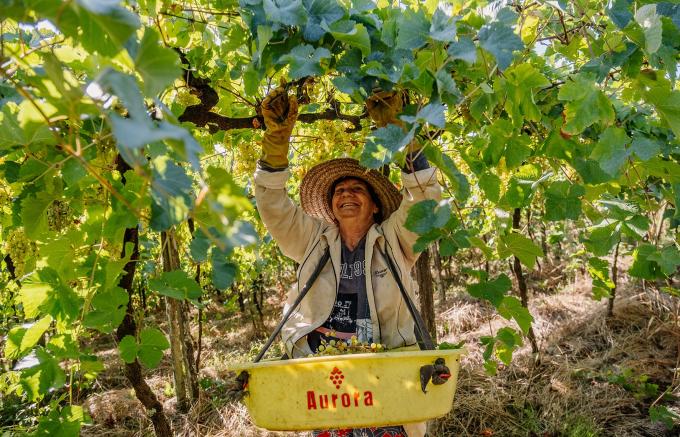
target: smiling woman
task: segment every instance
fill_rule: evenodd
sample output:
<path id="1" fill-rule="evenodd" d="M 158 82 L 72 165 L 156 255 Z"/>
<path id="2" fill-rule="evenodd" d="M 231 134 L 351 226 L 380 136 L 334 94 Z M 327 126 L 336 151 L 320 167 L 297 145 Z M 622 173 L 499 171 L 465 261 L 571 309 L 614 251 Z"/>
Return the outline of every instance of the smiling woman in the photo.
<path id="1" fill-rule="evenodd" d="M 403 303 L 397 282 L 404 283 L 410 296 L 414 294 L 410 271 L 418 256 L 412 249 L 418 236 L 404 227 L 408 211 L 419 200 L 440 198 L 440 189 L 433 170 L 415 146 L 407 161 L 407 170 L 401 175 L 405 189 L 403 194 L 379 171 L 366 169 L 355 160 L 347 158 L 334 159 L 316 165 L 304 176 L 300 189 L 301 207 L 296 206 L 286 194 L 288 140 L 297 116 L 295 106 L 286 103 L 278 89 L 263 101 L 262 112 L 267 129 L 263 142 L 263 154 L 255 175 L 257 206 L 263 221 L 285 255 L 300 263 L 297 283 L 312 285 L 296 311 L 283 325 L 282 334 L 288 356 L 297 357 L 317 352 L 322 344 L 341 341 L 355 337 L 361 342 L 385 344 L 388 349 L 416 344 L 413 321 L 406 311 L 397 310 Z M 378 93 L 367 102 L 368 112 L 378 125 L 390 124 L 401 130 L 397 117 L 401 110 L 402 98 L 398 92 Z M 424 435 L 424 424 L 378 429 L 361 429 L 362 435 L 407 435 L 411 437 Z M 299 286 L 294 286 L 289 293 L 284 313 L 288 312 L 299 295 Z M 398 266 L 399 278 L 383 275 L 390 264 Z M 319 262 L 325 252 L 330 252 L 330 265 Z M 319 276 L 311 283 L 312 271 L 320 270 Z"/>

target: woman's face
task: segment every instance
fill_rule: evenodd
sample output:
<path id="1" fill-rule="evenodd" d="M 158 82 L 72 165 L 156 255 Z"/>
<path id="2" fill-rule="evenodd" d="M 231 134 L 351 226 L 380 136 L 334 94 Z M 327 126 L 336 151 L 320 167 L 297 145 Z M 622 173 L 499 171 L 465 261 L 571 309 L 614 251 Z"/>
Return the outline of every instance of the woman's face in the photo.
<path id="1" fill-rule="evenodd" d="M 340 182 L 336 185 L 332 195 L 332 210 L 336 220 L 340 223 L 351 221 L 355 221 L 364 225 L 371 225 L 374 221 L 373 216 L 380 210 L 371 197 L 366 183 L 359 179 L 350 178 Z"/>

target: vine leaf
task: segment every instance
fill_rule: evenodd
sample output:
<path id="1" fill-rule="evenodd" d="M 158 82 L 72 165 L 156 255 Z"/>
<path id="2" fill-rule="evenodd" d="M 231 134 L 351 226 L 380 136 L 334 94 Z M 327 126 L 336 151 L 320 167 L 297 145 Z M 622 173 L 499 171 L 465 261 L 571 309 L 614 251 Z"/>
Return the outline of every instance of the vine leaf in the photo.
<path id="1" fill-rule="evenodd" d="M 605 10 L 613 22 L 621 29 L 625 28 L 628 23 L 630 22 L 633 17 L 632 13 L 630 11 L 630 0 L 609 0 Z"/>
<path id="2" fill-rule="evenodd" d="M 504 70 L 511 64 L 513 57 L 513 51 L 523 50 L 524 45 L 520 37 L 515 33 L 511 27 L 500 22 L 492 22 L 494 23 L 483 25 L 478 34 L 480 46 L 492 54 L 496 59 L 499 69 Z"/>
<path id="3" fill-rule="evenodd" d="M 529 332 L 533 318 L 527 308 L 523 307 L 519 299 L 513 296 L 505 296 L 497 308 L 500 315 L 509 320 L 514 319 L 525 335 Z"/>
<path id="4" fill-rule="evenodd" d="M 533 270 L 537 257 L 543 257 L 544 255 L 540 247 L 535 244 L 532 240 L 517 233 L 514 232 L 500 237 L 500 240 L 498 246 L 498 253 L 501 259 L 512 255 L 516 256 L 524 265 Z"/>
<path id="5" fill-rule="evenodd" d="M 417 203 L 410 208 L 405 222 L 404 227 L 409 230 L 420 235 L 425 234 L 435 229 L 444 227 L 448 222 L 451 217 L 451 209 L 449 203 L 445 200 L 439 203 L 434 200 L 424 200 Z"/>
<path id="6" fill-rule="evenodd" d="M 545 219 L 549 221 L 559 221 L 569 219 L 576 220 L 580 217 L 582 208 L 580 197 L 585 196 L 585 189 L 582 185 L 572 184 L 567 181 L 555 181 L 545 191 Z"/>
<path id="7" fill-rule="evenodd" d="M 449 16 L 439 8 L 437 8 L 433 15 L 429 33 L 431 39 L 444 42 L 451 42 L 455 40 L 456 36 L 456 23 L 457 19 Z"/>
<path id="8" fill-rule="evenodd" d="M 507 275 L 502 274 L 495 279 L 490 281 L 485 281 L 475 284 L 471 284 L 467 285 L 468 292 L 474 297 L 487 300 L 498 309 L 506 295 L 507 291 L 511 289 L 512 285 L 511 281 Z"/>
<path id="9" fill-rule="evenodd" d="M 416 125 L 407 133 L 400 127 L 394 124 L 389 124 L 388 126 L 376 129 L 372 134 L 366 137 L 366 143 L 360 159 L 361 164 L 368 168 L 379 168 L 391 162 L 397 152 L 399 152 L 414 139 Z"/>
<path id="10" fill-rule="evenodd" d="M 461 36 L 457 41 L 450 43 L 447 52 L 453 59 L 460 59 L 469 64 L 473 64 L 476 60 L 477 56 L 477 49 L 473 41 L 469 37 Z"/>
<path id="11" fill-rule="evenodd" d="M 286 26 L 301 26 L 305 24 L 307 20 L 307 13 L 302 3 L 302 0 L 264 0 L 263 5 L 266 16 L 269 21 L 276 23 L 280 23 Z"/>
<path id="12" fill-rule="evenodd" d="M 53 318 L 48 315 L 32 323 L 12 328 L 7 335 L 4 353 L 5 359 L 10 360 L 17 360 L 31 351 L 51 324 Z"/>
<path id="13" fill-rule="evenodd" d="M 100 289 L 93 298 L 91 304 L 93 309 L 86 313 L 83 322 L 84 326 L 96 329 L 104 333 L 111 333 L 120 325 L 125 315 L 129 298 L 127 292 L 118 286 L 108 288 Z"/>
<path id="14" fill-rule="evenodd" d="M 164 272 L 157 278 L 149 279 L 149 286 L 150 290 L 158 292 L 160 294 L 174 299 L 195 301 L 200 298 L 202 294 L 202 290 L 199 284 L 185 272 L 182 270 L 174 270 L 176 271 Z"/>
<path id="15" fill-rule="evenodd" d="M 397 28 L 396 48 L 410 50 L 419 48 L 425 44 L 429 35 L 430 27 L 430 23 L 422 9 L 415 11 L 408 9 L 397 18 Z"/>
<path id="16" fill-rule="evenodd" d="M 162 46 L 157 32 L 151 28 L 146 28 L 137 51 L 135 59 L 135 67 L 142 77 L 144 84 L 144 91 L 147 96 L 154 96 L 161 92 L 177 78 L 180 74 L 179 59 L 176 52 L 168 48 Z"/>
<path id="17" fill-rule="evenodd" d="M 336 0 L 305 0 L 304 3 L 308 12 L 308 19 L 303 31 L 303 35 L 306 40 L 312 42 L 318 41 L 326 32 L 322 26 L 324 25 L 330 25 L 342 18 L 345 14 L 345 10 L 338 4 Z"/>
<path id="18" fill-rule="evenodd" d="M 293 48 L 290 53 L 281 57 L 280 62 L 289 64 L 290 70 L 289 74 L 291 79 L 295 80 L 307 76 L 317 76 L 322 74 L 324 70 L 321 65 L 321 60 L 326 59 L 331 57 L 331 52 L 327 49 L 322 47 L 316 48 L 306 44 L 302 44 Z"/>
<path id="19" fill-rule="evenodd" d="M 662 38 L 662 25 L 660 16 L 656 12 L 656 4 L 647 4 L 638 8 L 635 14 L 635 21 L 644 29 L 645 45 L 645 50 L 650 54 L 656 53 L 661 46 Z"/>
<path id="20" fill-rule="evenodd" d="M 324 23 L 321 26 L 330 33 L 337 40 L 346 43 L 351 46 L 359 49 L 364 57 L 368 55 L 371 51 L 371 44 L 368 32 L 364 25 L 360 23 L 358 24 L 351 20 L 345 20 L 336 22 L 329 26 Z"/>
<path id="21" fill-rule="evenodd" d="M 184 221 L 193 205 L 192 197 L 193 193 L 191 180 L 183 168 L 177 165 L 166 156 L 160 156 L 152 160 L 152 175 L 151 196 L 153 200 L 151 207 L 152 216 L 150 225 L 154 230 L 161 231 L 166 230 L 172 226 Z"/>
<path id="22" fill-rule="evenodd" d="M 54 358 L 43 348 L 40 347 L 36 349 L 35 357 L 37 360 L 38 364 L 32 366 L 21 370 L 21 376 L 19 383 L 24 390 L 29 399 L 33 401 L 40 399 L 52 389 L 57 389 L 63 386 L 65 382 L 65 374 L 58 361 Z"/>
<path id="23" fill-rule="evenodd" d="M 148 368 L 152 369 L 158 366 L 163 356 L 163 351 L 169 348 L 170 345 L 165 335 L 159 329 L 151 327 L 143 329 L 140 333 L 138 342 L 130 335 L 125 336 L 121 341 L 118 346 L 121 357 L 126 363 L 132 363 L 136 358 Z"/>
<path id="24" fill-rule="evenodd" d="M 599 122 L 607 126 L 613 123 L 615 119 L 615 114 L 611 102 L 603 92 L 596 88 L 595 84 L 589 77 L 582 75 L 577 75 L 561 87 L 558 96 L 559 99 L 567 102 L 565 110 L 565 117 L 566 123 L 564 127 L 564 131 L 569 134 L 578 134 L 593 124 Z"/>
<path id="25" fill-rule="evenodd" d="M 631 142 L 631 139 L 622 128 L 610 126 L 600 135 L 598 142 L 591 153 L 590 158 L 598 162 L 601 168 L 612 177 L 616 177 L 621 167 L 626 161 L 630 154 L 630 150 L 625 147 Z"/>
<path id="26" fill-rule="evenodd" d="M 609 298 L 611 295 L 610 291 L 614 289 L 615 285 L 609 276 L 609 263 L 603 259 L 595 257 L 591 257 L 588 261 L 588 272 L 592 279 L 592 287 L 593 299 L 598 301 L 604 298 Z"/>

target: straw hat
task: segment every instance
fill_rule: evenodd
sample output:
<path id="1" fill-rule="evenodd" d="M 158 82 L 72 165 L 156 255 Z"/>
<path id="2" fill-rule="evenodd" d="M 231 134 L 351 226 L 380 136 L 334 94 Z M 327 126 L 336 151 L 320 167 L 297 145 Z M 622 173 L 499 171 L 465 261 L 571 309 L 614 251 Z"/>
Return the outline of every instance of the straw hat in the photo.
<path id="1" fill-rule="evenodd" d="M 355 177 L 364 181 L 372 187 L 381 204 L 382 220 L 388 218 L 400 205 L 402 196 L 398 189 L 392 184 L 386 176 L 374 169 L 368 169 L 360 165 L 357 160 L 349 158 L 340 158 L 327 161 L 317 165 L 310 169 L 304 177 L 300 187 L 300 195 L 301 205 L 305 212 L 314 217 L 323 219 L 333 224 L 335 220 L 329 200 L 330 190 L 336 180 L 346 177 Z"/>

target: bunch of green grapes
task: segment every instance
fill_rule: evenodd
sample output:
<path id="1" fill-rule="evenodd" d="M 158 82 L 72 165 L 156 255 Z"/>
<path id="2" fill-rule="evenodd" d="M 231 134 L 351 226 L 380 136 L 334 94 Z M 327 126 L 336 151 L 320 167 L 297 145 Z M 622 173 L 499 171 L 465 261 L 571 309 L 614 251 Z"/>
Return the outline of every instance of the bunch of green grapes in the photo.
<path id="1" fill-rule="evenodd" d="M 369 353 L 383 352 L 387 350 L 384 345 L 377 343 L 360 342 L 356 336 L 352 336 L 351 339 L 345 341 L 341 340 L 321 340 L 321 344 L 315 354 L 311 354 L 308 356 L 329 356 L 350 354 Z"/>
<path id="2" fill-rule="evenodd" d="M 4 253 L 9 254 L 15 269 L 15 276 L 18 278 L 25 274 L 26 260 L 27 257 L 36 255 L 37 249 L 35 243 L 27 239 L 25 234 L 23 228 L 16 228 L 11 230 L 6 240 Z"/>
<path id="3" fill-rule="evenodd" d="M 47 209 L 48 229 L 58 232 L 67 227 L 71 222 L 71 218 L 72 212 L 69 204 L 61 200 L 54 200 Z"/>

